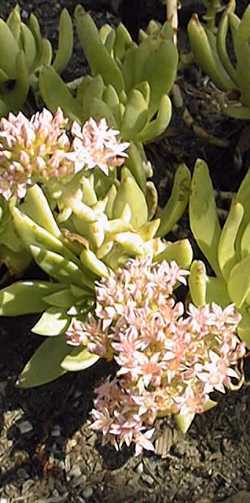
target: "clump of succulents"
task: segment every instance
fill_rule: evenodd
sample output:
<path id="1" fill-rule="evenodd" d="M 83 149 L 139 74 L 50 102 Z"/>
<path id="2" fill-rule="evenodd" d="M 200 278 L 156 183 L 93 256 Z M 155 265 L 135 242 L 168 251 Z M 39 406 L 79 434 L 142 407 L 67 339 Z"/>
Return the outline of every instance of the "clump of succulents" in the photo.
<path id="1" fill-rule="evenodd" d="M 92 309 L 95 298 L 94 289 L 96 280 L 101 277 L 108 277 L 111 271 L 126 263 L 130 258 L 151 256 L 156 261 L 175 259 L 181 266 L 188 267 L 192 259 L 192 250 L 187 239 L 172 244 L 162 240 L 157 235 L 159 229 L 169 217 L 170 229 L 180 217 L 180 206 L 177 212 L 172 211 L 173 202 L 178 195 L 182 184 L 176 183 L 170 200 L 159 219 L 154 217 L 157 207 L 157 199 L 150 183 L 146 181 L 145 194 L 126 165 L 128 144 L 119 142 L 118 131 L 110 129 L 104 119 L 98 123 L 91 119 L 82 126 L 74 122 L 68 132 L 65 128 L 67 122 L 60 110 L 54 116 L 45 110 L 28 120 L 21 114 L 2 120 L 2 147 L 3 165 L 0 175 L 0 185 L 3 197 L 6 202 L 12 228 L 25 252 L 50 277 L 49 281 L 19 281 L 2 290 L 0 294 L 1 304 L 0 315 L 12 316 L 30 313 L 42 313 L 41 317 L 32 330 L 40 335 L 57 336 L 45 341 L 23 372 L 20 383 L 24 386 L 38 385 L 56 378 L 67 370 L 85 368 L 88 352 L 75 351 L 64 342 L 61 336 L 68 328 L 74 316 L 84 319 L 88 311 Z M 50 372 L 43 364 L 47 348 L 56 356 Z M 60 347 L 65 357 L 71 355 L 70 364 L 60 360 Z M 183 212 L 188 201 L 185 197 L 181 205 Z M 181 166 L 181 173 L 188 172 L 187 168 Z"/>
<path id="2" fill-rule="evenodd" d="M 249 346 L 250 342 L 249 305 L 250 280 L 248 272 L 250 257 L 250 242 L 249 238 L 250 220 L 249 202 L 250 192 L 250 172 L 248 172 L 243 180 L 237 193 L 234 198 L 227 218 L 222 229 L 218 217 L 212 184 L 207 165 L 199 159 L 196 164 L 192 180 L 189 211 L 191 230 L 214 275 L 207 276 L 202 262 L 193 265 L 193 275 L 191 270 L 191 293 L 194 302 L 198 305 L 209 302 L 216 302 L 223 306 L 234 303 L 242 317 L 238 329 L 238 333 L 241 339 Z"/>
<path id="3" fill-rule="evenodd" d="M 0 21 L 0 38 L 4 32 L 16 54 L 12 62 L 1 64 L 7 54 L 0 57 L 0 115 L 10 110 L 18 111 L 25 101 L 30 84 L 37 95 L 38 89 L 48 108 L 28 118 L 21 112 L 2 118 L 0 123 L 0 261 L 14 274 L 21 274 L 32 260 L 48 275 L 46 280 L 19 280 L 0 290 L 0 316 L 16 316 L 32 313 L 41 315 L 31 331 L 46 338 L 25 366 L 18 379 L 18 385 L 25 388 L 45 384 L 69 371 L 85 370 L 102 358 L 116 363 L 115 374 L 97 388 L 92 415 L 92 428 L 103 433 L 104 443 L 109 442 L 117 448 L 134 443 L 137 455 L 144 449 L 153 450 L 154 423 L 157 417 L 173 415 L 182 431 L 186 432 L 195 415 L 217 405 L 210 398 L 211 392 L 242 385 L 243 380 L 240 363 L 249 342 L 249 317 L 250 281 L 245 271 L 249 266 L 249 173 L 244 179 L 222 230 L 218 221 L 211 183 L 205 163 L 197 160 L 192 181 L 188 168 L 183 164 L 177 168 L 170 197 L 163 209 L 159 209 L 156 188 L 150 179 L 152 171 L 142 146 L 164 132 L 171 118 L 171 102 L 168 96 L 176 76 L 178 54 L 172 39 L 173 31 L 169 25 L 151 22 L 145 31 L 141 31 L 137 45 L 121 23 L 116 29 L 107 25 L 98 30 L 90 16 L 79 5 L 75 12 L 76 30 L 90 67 L 91 74 L 67 85 L 58 75 L 68 63 L 72 50 L 72 24 L 67 12 L 63 11 L 60 22 L 58 51 L 53 62 L 50 43 L 41 37 L 39 25 L 34 15 L 29 18 L 29 28 L 21 21 L 19 7 L 14 8 L 6 23 Z M 191 245 L 187 239 L 171 242 L 164 239 L 182 216 L 188 204 L 191 187 L 189 207 L 191 230 L 215 275 L 208 278 L 203 262 L 194 260 Z M 222 53 L 227 24 L 232 17 L 234 5 L 231 1 L 218 32 Z M 14 94 L 2 95 L 1 84 L 10 79 L 15 80 Z M 224 60 L 224 69 L 218 82 L 230 84 L 234 80 Z M 181 284 L 189 287 L 188 302 L 178 301 L 178 288 Z M 247 9 L 235 38 L 240 39 L 245 52 L 245 19 Z M 210 46 L 206 45 L 210 68 L 215 69 Z M 217 0 L 207 4 L 213 7 L 210 18 L 221 5 Z M 246 95 L 241 87 L 241 102 L 247 107 Z M 207 36 L 211 40 L 215 35 L 208 26 Z M 69 45 L 64 43 L 69 33 Z M 19 95 L 18 84 L 23 88 Z"/>
<path id="4" fill-rule="evenodd" d="M 0 18 L 0 40 L 1 44 L 0 67 L 0 116 L 5 116 L 9 111 L 18 112 L 24 105 L 31 87 L 36 93 L 38 73 L 43 65 L 51 65 L 57 73 L 61 73 L 67 65 L 71 57 L 73 48 L 73 28 L 71 18 L 66 8 L 62 10 L 59 22 L 59 34 L 58 45 L 55 57 L 53 59 L 53 53 L 50 41 L 41 35 L 39 23 L 35 15 L 31 14 L 27 23 L 24 23 L 21 18 L 19 5 L 12 10 L 6 22 Z"/>
<path id="5" fill-rule="evenodd" d="M 249 49 L 249 36 L 250 6 L 247 7 L 241 19 L 235 14 L 235 0 L 230 0 L 219 22 L 218 29 L 214 26 L 212 27 L 201 24 L 196 14 L 194 14 L 188 25 L 188 30 L 191 47 L 195 60 L 206 74 L 208 75 L 218 88 L 228 93 L 228 97 L 224 97 L 224 111 L 230 116 L 241 119 L 250 119 L 250 104 L 249 77 L 246 69 L 249 65 L 250 52 Z M 230 57 L 228 47 L 228 40 L 230 36 L 235 57 L 235 61 Z"/>

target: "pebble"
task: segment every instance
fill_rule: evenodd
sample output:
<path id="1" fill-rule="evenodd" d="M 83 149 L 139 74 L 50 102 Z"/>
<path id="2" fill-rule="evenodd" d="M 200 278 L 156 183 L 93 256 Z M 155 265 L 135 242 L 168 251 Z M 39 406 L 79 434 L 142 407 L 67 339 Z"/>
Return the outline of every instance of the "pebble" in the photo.
<path id="1" fill-rule="evenodd" d="M 31 421 L 26 420 L 24 421 L 23 421 L 17 425 L 19 430 L 21 434 L 26 434 L 32 431 L 33 429 L 33 425 L 29 422 Z"/>
<path id="2" fill-rule="evenodd" d="M 71 468 L 71 459 L 69 454 L 67 454 L 65 458 L 65 470 L 68 474 L 70 472 Z"/>
<path id="3" fill-rule="evenodd" d="M 51 436 L 56 437 L 60 437 L 61 435 L 61 429 L 59 425 L 55 425 L 52 430 L 51 432 Z"/>
<path id="4" fill-rule="evenodd" d="M 140 462 L 137 467 L 136 470 L 138 474 L 142 474 L 143 472 L 144 467 L 143 462 Z"/>
<path id="5" fill-rule="evenodd" d="M 151 476 L 144 473 L 141 474 L 141 479 L 150 486 L 154 484 L 155 480 L 154 482 L 153 476 L 152 478 Z"/>
<path id="6" fill-rule="evenodd" d="M 70 477 L 75 478 L 77 478 L 81 476 L 82 474 L 80 467 L 78 465 L 74 465 L 71 469 L 69 473 Z"/>
<path id="7" fill-rule="evenodd" d="M 93 488 L 89 487 L 88 487 L 82 491 L 82 496 L 87 499 L 91 497 L 92 496 L 94 491 L 93 492 Z"/>

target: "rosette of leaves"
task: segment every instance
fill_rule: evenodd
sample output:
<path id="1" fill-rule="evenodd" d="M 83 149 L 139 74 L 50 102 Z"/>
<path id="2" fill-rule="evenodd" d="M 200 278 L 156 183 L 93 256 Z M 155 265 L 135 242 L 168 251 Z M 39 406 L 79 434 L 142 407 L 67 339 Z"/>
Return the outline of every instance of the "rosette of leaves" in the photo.
<path id="1" fill-rule="evenodd" d="M 246 175 L 242 182 L 238 191 L 234 198 L 226 220 L 222 228 L 220 224 L 217 212 L 212 183 L 209 174 L 208 167 L 204 161 L 198 160 L 195 167 L 191 185 L 191 191 L 189 207 L 191 230 L 201 251 L 206 258 L 214 274 L 207 276 L 205 266 L 201 261 L 193 263 L 189 280 L 190 290 L 193 302 L 198 305 L 214 302 L 224 306 L 233 303 L 241 314 L 242 318 L 238 328 L 238 333 L 240 337 L 249 347 L 250 343 L 250 235 L 250 170 Z"/>
<path id="2" fill-rule="evenodd" d="M 23 107 L 31 87 L 35 92 L 37 88 L 37 77 L 42 66 L 51 64 L 56 72 L 61 73 L 67 65 L 72 53 L 73 47 L 73 32 L 72 21 L 67 9 L 63 9 L 59 21 L 59 32 L 58 45 L 54 59 L 51 42 L 42 36 L 38 20 L 33 13 L 25 24 L 21 19 L 20 8 L 17 4 L 11 12 L 7 20 L 0 19 L 0 44 L 1 48 L 0 59 L 0 116 L 4 116 L 11 111 L 18 111 Z"/>
<path id="3" fill-rule="evenodd" d="M 120 181 L 116 180 L 105 188 L 100 189 L 100 178 L 94 174 L 87 176 L 82 172 L 78 172 L 68 184 L 51 186 L 47 197 L 37 184 L 28 189 L 24 200 L 19 206 L 9 205 L 15 229 L 27 251 L 38 265 L 48 276 L 48 281 L 19 281 L 0 291 L 0 316 L 15 316 L 32 313 L 41 313 L 41 317 L 32 329 L 34 333 L 48 337 L 42 344 L 25 367 L 20 377 L 19 384 L 24 387 L 35 386 L 51 381 L 68 371 L 81 370 L 95 363 L 99 357 L 88 353 L 85 346 L 73 347 L 66 343 L 64 334 L 73 319 L 84 320 L 87 314 L 94 306 L 94 286 L 97 279 L 108 275 L 110 269 L 115 270 L 131 258 L 151 255 L 155 261 L 165 260 L 175 260 L 181 267 L 188 267 L 192 259 L 192 250 L 188 241 L 184 240 L 173 243 L 164 242 L 156 235 L 162 221 L 153 218 L 156 208 L 155 198 L 147 199 L 129 170 L 125 166 L 122 170 Z M 162 220 L 168 216 L 173 221 L 169 207 L 168 213 L 163 213 Z M 176 197 L 176 189 L 174 187 L 172 197 Z M 97 195 L 102 192 L 102 197 Z"/>
<path id="4" fill-rule="evenodd" d="M 40 93 L 47 106 L 54 112 L 60 106 L 68 116 L 76 118 L 81 122 L 91 117 L 98 119 L 104 116 L 109 124 L 120 131 L 122 140 L 134 141 L 144 143 L 151 141 L 164 132 L 171 118 L 171 102 L 168 96 L 176 77 L 178 58 L 177 50 L 171 39 L 168 26 L 164 25 L 158 32 L 147 33 L 138 45 L 132 40 L 125 27 L 121 23 L 116 29 L 106 24 L 99 31 L 90 15 L 86 13 L 82 6 L 77 6 L 75 12 L 75 22 L 78 36 L 92 74 L 77 80 L 73 90 L 71 84 L 67 85 L 63 81 L 51 67 L 44 67 L 40 73 L 39 84 Z"/>
<path id="5" fill-rule="evenodd" d="M 250 58 L 249 36 L 250 16 L 250 6 L 247 7 L 241 19 L 235 13 L 235 0 L 230 0 L 221 18 L 217 29 L 212 29 L 200 23 L 198 16 L 194 14 L 188 25 L 189 40 L 195 61 L 210 78 L 215 83 L 218 88 L 229 94 L 224 96 L 224 102 L 223 109 L 229 116 L 241 119 L 250 119 L 250 79 L 249 72 L 245 69 L 249 68 Z M 229 50 L 230 44 L 230 40 L 233 50 Z"/>

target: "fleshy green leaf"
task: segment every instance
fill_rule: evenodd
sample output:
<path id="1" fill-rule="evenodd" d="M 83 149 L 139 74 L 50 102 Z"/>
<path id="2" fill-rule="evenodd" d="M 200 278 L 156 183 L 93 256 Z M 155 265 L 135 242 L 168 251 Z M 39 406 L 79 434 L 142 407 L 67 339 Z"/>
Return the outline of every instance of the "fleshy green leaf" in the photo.
<path id="1" fill-rule="evenodd" d="M 29 246 L 34 259 L 37 263 L 47 274 L 61 282 L 68 284 L 74 284 L 81 287 L 86 286 L 93 289 L 94 283 L 92 284 L 90 280 L 85 276 L 83 271 L 73 262 L 67 259 L 61 255 L 37 246 Z"/>
<path id="2" fill-rule="evenodd" d="M 70 354 L 73 348 L 67 344 L 64 336 L 58 336 L 58 337 L 46 339 L 37 350 L 26 365 L 21 373 L 17 382 L 18 387 L 23 388 L 27 388 L 39 386 L 50 382 L 58 378 L 67 372 L 61 365 L 66 356 Z"/>
<path id="3" fill-rule="evenodd" d="M 32 332 L 40 335 L 49 336 L 56 336 L 65 332 L 70 324 L 70 317 L 68 316 L 61 310 L 59 308 L 51 307 L 44 312 L 39 320 L 32 329 Z"/>
<path id="4" fill-rule="evenodd" d="M 197 160 L 195 167 L 191 185 L 190 206 L 189 205 L 190 223 L 191 229 L 199 247 L 204 254 L 216 274 L 221 275 L 217 257 L 217 251 L 221 232 L 214 196 L 212 183 L 209 174 L 208 168 L 205 162 L 201 160 Z"/>
<path id="5" fill-rule="evenodd" d="M 250 314 L 247 309 L 243 309 L 245 310 L 241 311 L 242 318 L 237 329 L 238 334 L 241 340 L 246 343 L 247 347 L 250 348 Z"/>
<path id="6" fill-rule="evenodd" d="M 194 413 L 186 414 L 181 414 L 179 413 L 174 416 L 176 423 L 181 432 L 185 434 L 188 430 L 195 416 L 195 414 Z"/>
<path id="7" fill-rule="evenodd" d="M 240 224 L 242 220 L 244 212 L 243 206 L 239 203 L 233 202 L 229 213 L 223 228 L 221 234 L 218 246 L 218 260 L 221 271 L 226 280 L 228 279 L 230 272 L 232 268 L 237 262 L 237 257 L 236 253 L 235 246 L 236 239 Z"/>
<path id="8" fill-rule="evenodd" d="M 227 288 L 227 285 L 224 279 L 221 278 L 209 277 L 208 276 L 207 281 L 206 302 L 209 303 L 215 302 L 224 308 L 232 302 L 232 301 L 229 296 Z"/>
<path id="9" fill-rule="evenodd" d="M 192 301 L 196 306 L 201 307 L 206 304 L 206 300 L 207 280 L 206 269 L 204 263 L 197 260 L 192 263 L 190 270 L 190 274 L 188 280 L 189 287 Z"/>
<path id="10" fill-rule="evenodd" d="M 70 371 L 78 371 L 86 369 L 93 365 L 98 361 L 100 357 L 97 355 L 90 353 L 85 347 L 79 346 L 81 347 L 74 347 L 70 355 L 66 356 L 64 360 L 61 365 L 65 370 Z"/>
<path id="11" fill-rule="evenodd" d="M 169 262 L 174 260 L 180 268 L 189 268 L 192 261 L 193 255 L 192 248 L 188 239 L 184 239 L 174 242 L 169 242 L 164 250 L 160 253 L 154 257 L 153 262 L 161 262 L 162 260 L 166 260 Z"/>
<path id="12" fill-rule="evenodd" d="M 228 284 L 228 291 L 230 296 L 232 300 L 235 304 L 237 308 L 241 307 L 250 291 L 250 273 L 249 275 L 250 267 L 250 255 L 249 255 L 243 259 L 238 263 L 234 266 L 229 277 Z"/>
<path id="13" fill-rule="evenodd" d="M 42 312 L 47 306 L 43 299 L 47 295 L 52 294 L 60 288 L 60 285 L 56 285 L 52 283 L 40 281 L 19 281 L 1 290 L 0 291 L 0 316 L 15 316 L 27 314 L 32 314 Z"/>
<path id="14" fill-rule="evenodd" d="M 44 296 L 44 301 L 49 305 L 56 307 L 64 308 L 66 309 L 70 307 L 75 303 L 76 299 L 72 292 L 69 288 L 65 288 L 65 289 L 59 291 L 51 294 L 45 297 Z M 86 294 L 83 289 L 81 291 L 84 298 L 84 293 L 86 296 Z"/>

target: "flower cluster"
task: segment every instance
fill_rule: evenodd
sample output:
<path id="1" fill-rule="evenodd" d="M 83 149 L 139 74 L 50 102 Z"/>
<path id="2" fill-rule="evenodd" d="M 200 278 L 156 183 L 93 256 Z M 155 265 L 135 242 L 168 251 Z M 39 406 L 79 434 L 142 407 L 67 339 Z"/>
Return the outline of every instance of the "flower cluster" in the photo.
<path id="1" fill-rule="evenodd" d="M 52 177 L 63 177 L 72 175 L 84 167 L 90 169 L 97 166 L 107 174 L 109 166 L 118 166 L 122 164 L 126 155 L 127 143 L 119 143 L 117 136 L 119 132 L 108 128 L 105 118 L 98 123 L 91 119 L 85 123 L 81 130 L 79 123 L 74 122 L 70 132 L 66 130 L 68 120 L 64 118 L 63 113 L 59 108 L 54 116 L 45 108 L 41 113 L 37 113 L 28 120 L 21 112 L 16 116 L 10 113 L 8 119 L 4 118 L 0 119 L 0 192 L 7 201 L 12 195 L 16 195 L 20 199 L 24 197 L 28 186 L 37 182 L 45 183 Z"/>
<path id="2" fill-rule="evenodd" d="M 192 414 L 205 412 L 210 393 L 215 390 L 225 393 L 225 387 L 230 387 L 232 378 L 240 379 L 236 364 L 245 352 L 245 348 L 236 335 L 236 329 L 241 317 L 231 305 L 224 309 L 214 304 L 198 308 L 190 304 L 188 314 L 184 316 L 184 305 L 174 299 L 174 288 L 180 283 L 184 283 L 187 272 L 179 269 L 175 262 L 154 264 L 149 259 L 143 260 L 137 259 L 129 262 L 127 266 L 103 280 L 96 287 L 97 302 L 94 316 L 90 315 L 88 321 L 82 324 L 82 334 L 76 339 L 85 345 L 87 337 L 89 351 L 108 359 L 114 358 L 118 365 L 116 377 L 97 388 L 97 396 L 92 413 L 94 419 L 93 428 L 103 433 L 105 442 L 110 442 L 117 448 L 135 443 L 137 455 L 143 448 L 153 450 L 153 445 L 150 439 L 154 431 L 152 427 L 157 416 L 176 414 Z"/>
<path id="3" fill-rule="evenodd" d="M 121 166 L 124 161 L 124 157 L 128 157 L 125 151 L 128 147 L 130 143 L 119 143 L 117 137 L 120 131 L 109 128 L 105 119 L 101 119 L 97 124 L 91 117 L 82 127 L 76 122 L 73 123 L 71 131 L 74 138 L 73 143 L 73 149 L 76 154 L 76 158 L 80 168 L 85 165 L 90 169 L 94 168 L 97 166 L 107 175 L 110 166 Z"/>

